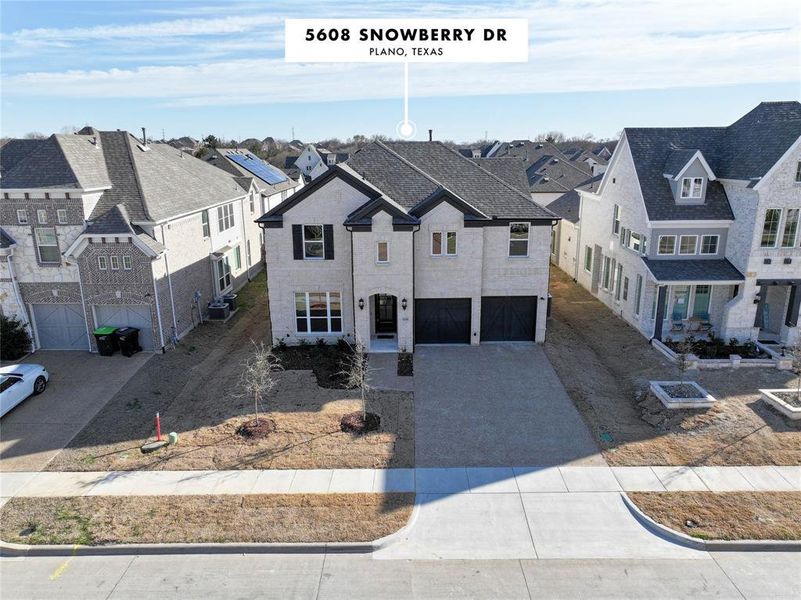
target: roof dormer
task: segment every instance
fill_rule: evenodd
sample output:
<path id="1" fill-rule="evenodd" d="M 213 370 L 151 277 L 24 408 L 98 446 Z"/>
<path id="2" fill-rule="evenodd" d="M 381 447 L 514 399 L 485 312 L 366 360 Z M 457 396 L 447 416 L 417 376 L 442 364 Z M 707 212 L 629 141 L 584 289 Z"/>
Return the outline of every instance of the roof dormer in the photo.
<path id="1" fill-rule="evenodd" d="M 696 149 L 673 149 L 668 155 L 665 165 L 663 174 L 667 178 L 672 190 L 675 201 L 679 204 L 704 204 L 708 183 L 715 180 L 716 176 L 700 150 Z"/>

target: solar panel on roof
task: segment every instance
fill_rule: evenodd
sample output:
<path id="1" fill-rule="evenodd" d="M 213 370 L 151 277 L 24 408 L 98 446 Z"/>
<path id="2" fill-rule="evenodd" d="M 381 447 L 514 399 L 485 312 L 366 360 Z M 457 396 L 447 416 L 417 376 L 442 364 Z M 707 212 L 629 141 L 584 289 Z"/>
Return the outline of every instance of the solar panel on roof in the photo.
<path id="1" fill-rule="evenodd" d="M 284 182 L 288 179 L 286 175 L 276 168 L 257 158 L 252 155 L 247 155 L 236 153 L 227 153 L 228 158 L 254 175 L 272 185 Z"/>

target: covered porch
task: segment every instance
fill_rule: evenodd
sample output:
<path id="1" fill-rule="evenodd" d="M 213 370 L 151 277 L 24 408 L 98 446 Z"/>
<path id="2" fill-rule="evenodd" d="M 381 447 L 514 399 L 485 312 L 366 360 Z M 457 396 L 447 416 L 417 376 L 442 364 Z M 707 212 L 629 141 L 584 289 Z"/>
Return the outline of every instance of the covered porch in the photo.
<path id="1" fill-rule="evenodd" d="M 743 275 L 727 260 L 643 260 L 656 281 L 657 291 L 653 338 L 660 340 L 682 340 L 691 336 L 695 338 L 720 335 L 728 302 L 737 296 L 745 279 Z"/>
<path id="2" fill-rule="evenodd" d="M 760 329 L 758 338 L 761 343 L 772 343 L 780 346 L 793 343 L 798 337 L 797 331 L 801 301 L 801 279 L 757 279 L 757 286 L 759 286 L 758 301 L 754 325 Z"/>

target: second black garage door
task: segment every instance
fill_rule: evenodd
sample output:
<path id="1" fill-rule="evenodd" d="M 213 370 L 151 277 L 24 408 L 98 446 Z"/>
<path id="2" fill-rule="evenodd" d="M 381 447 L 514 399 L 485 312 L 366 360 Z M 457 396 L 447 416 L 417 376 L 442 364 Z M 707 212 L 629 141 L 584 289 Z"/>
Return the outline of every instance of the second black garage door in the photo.
<path id="1" fill-rule="evenodd" d="M 534 341 L 537 310 L 537 296 L 517 296 L 507 297 L 493 296 L 491 297 L 482 297 L 481 306 L 481 341 Z"/>
<path id="2" fill-rule="evenodd" d="M 415 299 L 415 340 L 416 344 L 439 343 L 470 343 L 471 300 L 467 298 L 449 298 L 445 299 Z"/>

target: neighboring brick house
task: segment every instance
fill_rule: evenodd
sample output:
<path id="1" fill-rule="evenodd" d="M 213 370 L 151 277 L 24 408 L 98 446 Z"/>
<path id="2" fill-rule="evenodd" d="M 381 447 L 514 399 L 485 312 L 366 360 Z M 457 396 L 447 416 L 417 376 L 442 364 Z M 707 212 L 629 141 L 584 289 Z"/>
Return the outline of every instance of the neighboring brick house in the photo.
<path id="1" fill-rule="evenodd" d="M 207 311 L 207 302 L 242 285 L 258 266 L 261 253 L 261 232 L 253 222 L 261 208 L 249 200 L 259 193 L 252 181 L 238 178 L 166 144 L 142 142 L 125 131 L 99 132 L 87 127 L 75 135 L 53 135 L 43 140 L 11 140 L 0 149 L 0 188 L 4 194 L 0 208 L 0 305 L 4 314 L 17 316 L 29 326 L 36 349 L 94 350 L 93 330 L 100 325 L 139 326 L 142 346 L 148 350 L 162 349 L 191 329 Z M 245 249 L 249 243 L 254 249 L 251 261 Z"/>
<path id="2" fill-rule="evenodd" d="M 712 333 L 724 339 L 759 340 L 789 344 L 798 339 L 799 302 L 801 298 L 801 242 L 798 217 L 801 210 L 801 105 L 797 102 L 764 102 L 728 127 L 658 128 L 626 128 L 599 186 L 578 188 L 579 201 L 571 210 L 579 213 L 576 241 L 563 249 L 576 260 L 575 266 L 566 265 L 567 272 L 645 336 L 659 339 Z"/>
<path id="3" fill-rule="evenodd" d="M 481 341 L 544 341 L 548 290 L 548 239 L 556 218 L 529 198 L 521 165 L 516 175 L 505 160 L 494 173 L 439 142 L 373 142 L 355 153 L 347 164 L 336 166 L 257 221 L 265 228 L 266 260 L 273 337 L 290 343 L 321 338 L 328 340 L 358 336 L 371 351 L 412 349 L 421 343 L 452 343 L 477 344 Z"/>

